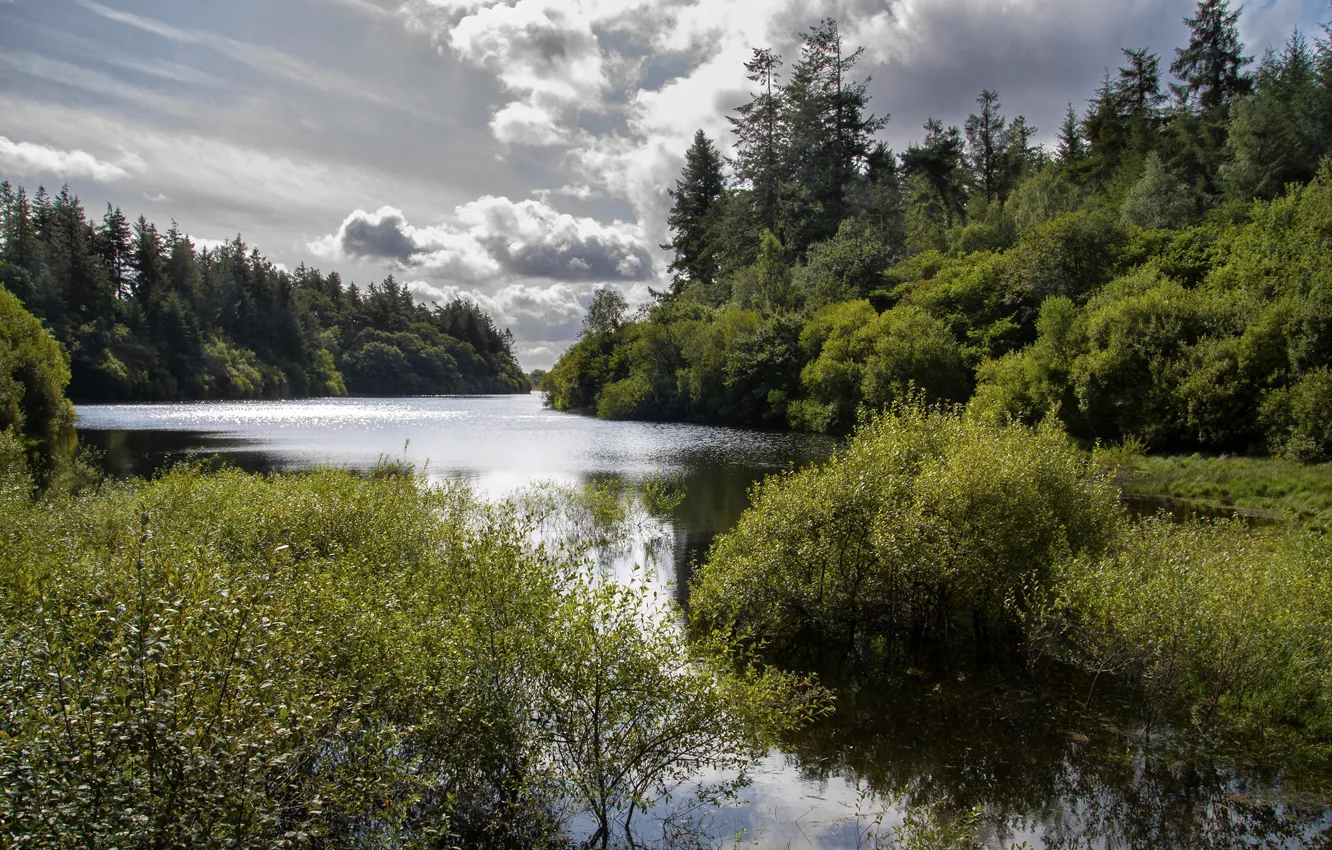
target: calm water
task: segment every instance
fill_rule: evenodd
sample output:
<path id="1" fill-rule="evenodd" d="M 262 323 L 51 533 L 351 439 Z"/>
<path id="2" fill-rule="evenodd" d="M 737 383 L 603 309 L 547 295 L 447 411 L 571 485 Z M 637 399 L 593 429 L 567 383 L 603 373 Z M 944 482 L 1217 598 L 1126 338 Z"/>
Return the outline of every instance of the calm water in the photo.
<path id="1" fill-rule="evenodd" d="M 1119 710 L 1108 697 L 1093 713 L 1081 708 L 1087 683 L 1055 673 L 1039 683 L 975 671 L 926 674 L 896 670 L 824 671 L 838 695 L 838 712 L 764 761 L 741 806 L 712 815 L 711 833 L 723 837 L 745 830 L 742 843 L 765 848 L 857 848 L 877 811 L 886 810 L 885 827 L 900 822 L 904 805 L 939 804 L 959 808 L 983 807 L 986 845 L 1005 848 L 1018 841 L 1051 848 L 1303 846 L 1332 826 L 1325 784 L 1318 779 L 1266 773 L 1244 765 L 1179 757 L 1161 746 L 1143 747 L 1131 709 Z M 79 406 L 80 437 L 101 451 L 109 472 L 142 476 L 190 456 L 214 457 L 252 471 L 295 471 L 326 463 L 364 471 L 386 456 L 407 461 L 433 479 L 460 478 L 490 496 L 502 496 L 538 481 L 573 483 L 616 478 L 631 485 L 650 472 L 683 479 L 687 498 L 665 523 L 664 547 L 635 545 L 617 558 L 650 562 L 657 580 L 682 592 L 692 559 L 700 558 L 715 535 L 730 528 L 747 504 L 748 487 L 768 474 L 821 459 L 832 449 L 826 439 L 695 426 L 605 422 L 546 410 L 536 396 Z"/>

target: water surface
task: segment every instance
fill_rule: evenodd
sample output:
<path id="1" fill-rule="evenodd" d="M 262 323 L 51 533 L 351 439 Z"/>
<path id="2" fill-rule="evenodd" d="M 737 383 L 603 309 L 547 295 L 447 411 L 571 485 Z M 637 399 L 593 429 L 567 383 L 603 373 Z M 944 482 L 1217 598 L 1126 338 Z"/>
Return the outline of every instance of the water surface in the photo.
<path id="1" fill-rule="evenodd" d="M 1086 683 L 1054 670 L 1041 682 L 979 670 L 938 672 L 887 669 L 825 672 L 825 681 L 837 690 L 839 711 L 768 757 L 746 791 L 744 805 L 712 814 L 709 828 L 719 846 L 743 831 L 741 845 L 763 848 L 859 848 L 879 811 L 885 830 L 900 822 L 907 804 L 984 810 L 986 846 L 1006 848 L 1023 840 L 1036 848 L 1303 846 L 1332 826 L 1324 783 L 1225 760 L 1188 758 L 1147 740 L 1131 708 L 1107 699 L 1086 707 Z M 763 476 L 825 458 L 833 444 L 822 438 L 677 424 L 614 423 L 549 411 L 536 395 L 518 396 L 79 406 L 81 439 L 101 451 L 106 469 L 117 475 L 148 475 L 186 457 L 214 457 L 251 471 L 297 471 L 325 464 L 367 471 L 384 457 L 407 461 L 432 480 L 463 479 L 488 496 L 503 496 L 540 480 L 571 484 L 612 479 L 632 485 L 651 472 L 677 478 L 685 484 L 686 500 L 663 522 L 668 534 L 652 548 L 639 541 L 616 556 L 619 562 L 648 561 L 656 581 L 672 587 L 683 603 L 689 566 L 747 507 L 749 487 Z"/>

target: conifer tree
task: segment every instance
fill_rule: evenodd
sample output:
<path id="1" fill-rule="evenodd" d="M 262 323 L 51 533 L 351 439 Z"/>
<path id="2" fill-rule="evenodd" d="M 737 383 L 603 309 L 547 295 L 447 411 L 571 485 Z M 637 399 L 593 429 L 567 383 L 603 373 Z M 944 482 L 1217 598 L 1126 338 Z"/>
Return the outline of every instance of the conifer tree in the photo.
<path id="1" fill-rule="evenodd" d="M 1005 153 L 1008 146 L 1004 116 L 1000 112 L 1001 106 L 997 92 L 985 88 L 975 100 L 980 106 L 980 112 L 969 116 L 964 126 L 967 143 L 967 151 L 975 183 L 988 203 L 1000 197 L 1000 184 L 1003 178 Z"/>
<path id="2" fill-rule="evenodd" d="M 867 167 L 868 158 L 873 149 L 873 136 L 889 119 L 868 113 L 867 81 L 852 82 L 851 75 L 864 50 L 845 51 L 837 23 L 829 17 L 802 35 L 801 57 L 783 91 L 787 132 L 785 176 L 790 185 L 783 198 L 782 231 L 789 246 L 799 254 L 810 244 L 832 236 L 848 211 L 847 191 Z"/>
<path id="3" fill-rule="evenodd" d="M 1251 90 L 1252 81 L 1243 70 L 1253 59 L 1244 55 L 1237 24 L 1243 8 L 1230 11 L 1228 0 L 1199 0 L 1195 17 L 1184 19 L 1190 30 L 1189 46 L 1176 49 L 1176 57 L 1169 70 L 1181 81 L 1171 87 L 1183 103 L 1193 106 L 1205 114 L 1229 106 L 1237 97 Z"/>
<path id="4" fill-rule="evenodd" d="M 781 168 L 786 142 L 783 95 L 779 81 L 782 58 L 771 49 L 755 49 L 750 61 L 745 64 L 748 79 L 759 87 L 749 102 L 737 108 L 735 116 L 728 116 L 735 138 L 736 154 L 732 164 L 737 179 L 749 190 L 753 213 L 759 228 L 777 229 L 778 223 L 778 200 L 782 177 Z"/>
<path id="5" fill-rule="evenodd" d="M 1159 106 L 1166 98 L 1160 89 L 1160 58 L 1146 49 L 1122 49 L 1129 63 L 1119 68 L 1115 89 L 1119 106 L 1123 115 L 1145 122 L 1153 121 L 1157 117 Z"/>
<path id="6" fill-rule="evenodd" d="M 1086 158 L 1086 143 L 1083 137 L 1083 124 L 1070 102 L 1067 107 L 1067 113 L 1058 133 L 1056 155 L 1060 163 L 1066 166 L 1076 166 Z"/>
<path id="7" fill-rule="evenodd" d="M 102 225 L 98 230 L 96 241 L 97 252 L 103 263 L 117 296 L 127 295 L 129 290 L 131 267 L 131 230 L 124 215 L 118 207 L 114 208 L 108 202 Z"/>
<path id="8" fill-rule="evenodd" d="M 964 217 L 966 194 L 964 182 L 964 145 L 961 130 L 955 126 L 945 127 L 939 119 L 931 118 L 925 123 L 926 137 L 920 145 L 911 145 L 901 157 L 904 171 L 911 177 L 919 177 L 930 190 L 936 201 L 945 227 L 951 227 L 955 219 Z"/>
<path id="9" fill-rule="evenodd" d="M 675 256 L 668 268 L 673 274 L 672 292 L 677 294 L 686 283 L 697 282 L 706 285 L 713 283 L 718 270 L 717 250 L 712 243 L 711 234 L 718 203 L 725 189 L 721 157 L 711 140 L 700 128 L 687 152 L 683 173 L 669 193 L 674 203 L 666 221 L 674 237 L 671 242 L 660 247 L 674 251 Z"/>

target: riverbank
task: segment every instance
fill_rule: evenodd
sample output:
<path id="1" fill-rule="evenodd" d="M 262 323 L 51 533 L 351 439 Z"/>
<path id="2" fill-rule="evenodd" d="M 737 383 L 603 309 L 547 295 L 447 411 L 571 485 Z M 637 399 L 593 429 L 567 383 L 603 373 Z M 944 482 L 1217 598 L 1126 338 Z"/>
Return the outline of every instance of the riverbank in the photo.
<path id="1" fill-rule="evenodd" d="M 1159 508 L 1173 512 L 1193 510 L 1204 516 L 1232 516 L 1261 523 L 1292 522 L 1323 532 L 1332 527 L 1332 463 L 1314 465 L 1273 457 L 1209 456 L 1195 454 L 1184 456 L 1132 456 L 1122 460 L 1115 478 L 1127 497 L 1147 507 L 1156 499 Z"/>

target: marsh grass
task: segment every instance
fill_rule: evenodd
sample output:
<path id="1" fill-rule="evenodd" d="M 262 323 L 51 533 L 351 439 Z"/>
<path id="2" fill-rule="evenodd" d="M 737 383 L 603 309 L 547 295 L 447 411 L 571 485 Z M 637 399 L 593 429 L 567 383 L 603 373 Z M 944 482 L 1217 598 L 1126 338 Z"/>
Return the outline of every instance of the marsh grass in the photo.
<path id="1" fill-rule="evenodd" d="M 1135 454 L 1123 460 L 1118 479 L 1127 494 L 1160 495 L 1210 506 L 1256 511 L 1323 531 L 1332 528 L 1332 463 L 1306 464 L 1287 459 L 1228 456 L 1146 456 Z"/>

